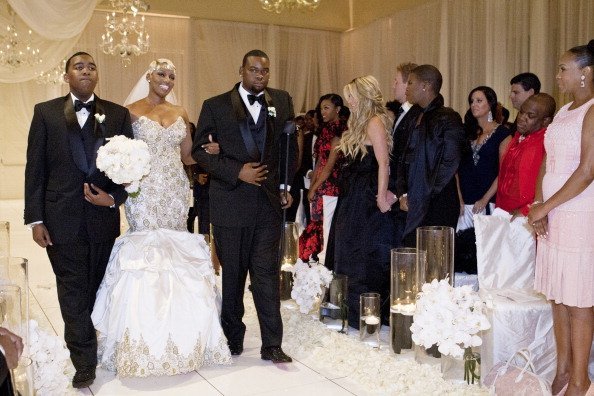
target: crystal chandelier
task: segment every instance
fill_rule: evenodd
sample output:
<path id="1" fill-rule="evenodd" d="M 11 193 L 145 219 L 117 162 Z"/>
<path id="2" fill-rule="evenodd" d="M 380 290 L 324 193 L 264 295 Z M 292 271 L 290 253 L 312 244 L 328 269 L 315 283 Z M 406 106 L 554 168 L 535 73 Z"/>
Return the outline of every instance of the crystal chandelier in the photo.
<path id="1" fill-rule="evenodd" d="M 306 9 L 312 11 L 316 9 L 320 4 L 322 0 L 259 0 L 263 9 L 270 12 L 280 13 L 286 9 L 290 10 L 295 8 L 300 9 Z"/>
<path id="2" fill-rule="evenodd" d="M 10 18 L 10 22 L 6 27 L 6 31 L 4 36 L 0 41 L 0 65 L 15 69 L 21 66 L 34 66 L 42 63 L 38 48 L 33 48 L 31 44 L 32 32 L 29 28 L 28 34 L 23 37 L 19 37 L 15 22 L 15 13 L 12 8 L 8 7 Z"/>
<path id="3" fill-rule="evenodd" d="M 125 67 L 131 64 L 130 55 L 141 55 L 147 52 L 149 48 L 149 35 L 145 33 L 144 26 L 145 16 L 138 17 L 138 12 L 149 10 L 149 5 L 141 0 L 110 0 L 111 7 L 115 10 L 107 15 L 105 25 L 106 33 L 102 35 L 102 41 L 100 44 L 102 51 L 107 54 L 118 55 L 122 58 L 122 63 Z M 120 38 L 119 42 L 114 41 L 114 36 L 117 32 Z M 136 35 L 136 40 L 132 37 Z"/>
<path id="4" fill-rule="evenodd" d="M 42 72 L 37 76 L 36 81 L 39 84 L 50 84 L 57 85 L 65 82 L 63 78 L 65 71 L 66 59 L 63 59 L 60 63 L 50 70 Z"/>

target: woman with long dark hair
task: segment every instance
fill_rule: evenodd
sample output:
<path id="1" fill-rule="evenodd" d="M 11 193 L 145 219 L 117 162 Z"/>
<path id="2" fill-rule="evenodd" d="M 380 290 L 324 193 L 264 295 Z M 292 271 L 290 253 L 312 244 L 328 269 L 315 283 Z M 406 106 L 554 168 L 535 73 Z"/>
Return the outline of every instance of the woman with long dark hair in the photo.
<path id="1" fill-rule="evenodd" d="M 347 128 L 346 122 L 350 114 L 348 108 L 344 106 L 342 97 L 333 93 L 321 96 L 316 109 L 321 126 L 321 132 L 314 146 L 314 156 L 316 163 L 308 194 L 308 198 L 310 202 L 310 221 L 299 239 L 299 257 L 304 261 L 317 258 L 323 264 L 330 226 L 338 198 L 339 190 L 338 180 L 342 163 L 342 154 L 337 150 L 342 134 Z"/>

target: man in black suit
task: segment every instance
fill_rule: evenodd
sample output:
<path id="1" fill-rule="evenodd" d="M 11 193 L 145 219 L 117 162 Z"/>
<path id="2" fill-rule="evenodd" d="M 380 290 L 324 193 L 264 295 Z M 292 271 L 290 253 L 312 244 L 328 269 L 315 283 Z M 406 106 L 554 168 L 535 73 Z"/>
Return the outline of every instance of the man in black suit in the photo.
<path id="1" fill-rule="evenodd" d="M 78 388 L 89 386 L 94 381 L 97 358 L 97 341 L 91 318 L 96 293 L 104 274 L 112 247 L 120 229 L 119 205 L 128 197 L 123 187 L 115 184 L 96 168 L 97 149 L 105 143 L 107 138 L 120 134 L 133 138 L 128 109 L 93 95 L 99 76 L 93 59 L 88 53 L 78 52 L 67 61 L 64 79 L 71 89 L 68 95 L 35 105 L 29 134 L 25 178 L 25 224 L 32 227 L 33 240 L 46 250 L 56 277 L 59 303 L 65 324 L 65 338 L 76 373 L 73 379 L 73 387 Z"/>
<path id="2" fill-rule="evenodd" d="M 395 202 L 406 190 L 402 191 L 397 185 L 398 173 L 398 164 L 401 160 L 415 123 L 420 114 L 422 109 L 417 105 L 413 105 L 406 100 L 406 88 L 409 76 L 413 69 L 417 67 L 416 63 L 403 63 L 398 65 L 393 84 L 394 95 L 396 100 L 401 104 L 395 113 L 394 125 L 392 131 L 393 145 L 390 162 L 390 173 L 389 186 L 393 196 L 388 198 L 390 203 Z M 396 234 L 397 247 L 401 247 L 403 233 L 406 222 L 407 212 L 400 209 L 398 205 L 392 205 L 392 214 L 395 226 Z"/>
<path id="3" fill-rule="evenodd" d="M 244 312 L 243 296 L 246 278 L 249 271 L 254 301 L 260 325 L 262 342 L 261 357 L 276 363 L 290 362 L 291 358 L 282 351 L 282 324 L 280 310 L 278 253 L 283 209 L 291 206 L 292 198 L 288 192 L 280 190 L 282 181 L 293 179 L 296 161 L 296 143 L 294 134 L 285 134 L 294 117 L 292 99 L 286 91 L 268 88 L 270 62 L 268 56 L 260 50 L 252 50 L 245 55 L 239 71 L 242 80 L 228 92 L 206 100 L 202 107 L 192 152 L 194 159 L 210 173 L 210 213 L 217 253 L 222 265 L 223 300 L 222 305 L 222 324 L 232 355 L 242 354 L 245 329 L 242 319 Z M 220 144 L 220 154 L 209 154 L 202 146 L 209 142 L 209 135 Z"/>

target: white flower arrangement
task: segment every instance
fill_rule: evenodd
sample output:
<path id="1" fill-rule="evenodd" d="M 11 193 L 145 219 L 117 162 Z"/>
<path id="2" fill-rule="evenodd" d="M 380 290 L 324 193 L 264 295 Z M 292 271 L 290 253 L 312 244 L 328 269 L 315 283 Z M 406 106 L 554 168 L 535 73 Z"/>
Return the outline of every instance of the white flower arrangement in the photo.
<path id="1" fill-rule="evenodd" d="M 104 114 L 95 113 L 94 116 L 96 120 L 99 124 L 102 124 L 104 121 L 106 117 L 106 115 Z"/>
<path id="2" fill-rule="evenodd" d="M 150 153 L 147 145 L 144 141 L 138 140 L 130 139 L 123 135 L 115 135 L 117 136 L 105 139 L 109 141 L 98 150 L 96 164 L 98 169 L 104 172 L 114 183 L 119 184 L 129 183 L 125 191 L 133 194 L 139 192 L 140 180 L 150 172 Z"/>
<path id="3" fill-rule="evenodd" d="M 332 272 L 322 265 L 318 263 L 305 263 L 301 260 L 297 260 L 297 262 L 293 267 L 293 274 L 294 280 L 293 287 L 290 298 L 294 299 L 300 308 L 300 312 L 307 313 L 311 311 L 316 300 L 320 298 L 323 292 L 325 287 L 328 287 L 332 279 Z"/>
<path id="4" fill-rule="evenodd" d="M 74 369 L 70 362 L 70 354 L 61 338 L 51 334 L 40 328 L 35 320 L 29 320 L 29 351 L 34 373 L 33 384 L 37 395 L 41 396 L 46 395 L 68 395 L 74 393 L 70 385 L 71 383 L 70 379 L 74 373 Z"/>
<path id="5" fill-rule="evenodd" d="M 482 345 L 482 340 L 478 334 L 480 331 L 490 329 L 490 324 L 484 312 L 485 306 L 477 293 L 473 291 L 471 286 L 452 287 L 446 279 L 438 281 L 434 280 L 430 283 L 424 284 L 418 298 L 411 328 L 412 339 L 415 344 L 429 348 L 436 344 L 440 353 L 457 358 L 462 358 L 467 348 L 475 347 Z"/>
<path id="6" fill-rule="evenodd" d="M 272 117 L 276 117 L 277 113 L 276 112 L 276 108 L 272 106 L 271 106 L 267 108 L 268 112 L 268 115 Z"/>

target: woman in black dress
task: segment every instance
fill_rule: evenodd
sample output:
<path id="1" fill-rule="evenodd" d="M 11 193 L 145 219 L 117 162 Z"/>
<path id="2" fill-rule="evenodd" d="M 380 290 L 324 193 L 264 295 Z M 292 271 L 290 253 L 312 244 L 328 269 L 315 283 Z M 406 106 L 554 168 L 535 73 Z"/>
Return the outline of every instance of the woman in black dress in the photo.
<path id="1" fill-rule="evenodd" d="M 348 290 L 347 303 L 349 310 L 349 324 L 354 327 L 358 327 L 359 319 L 359 297 L 361 293 L 372 292 L 380 293 L 383 302 L 389 299 L 390 248 L 394 245 L 394 234 L 393 223 L 388 212 L 395 201 L 393 194 L 388 192 L 389 163 L 389 155 L 392 145 L 390 130 L 392 122 L 383 104 L 383 98 L 377 81 L 372 75 L 355 79 L 344 88 L 344 94 L 352 112 L 348 124 L 348 130 L 344 132 L 339 147 L 348 163 L 343 171 L 340 201 L 335 218 L 335 242 L 334 257 L 335 273 L 348 275 Z"/>

